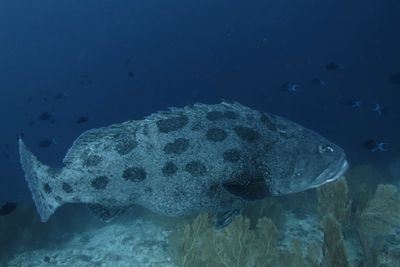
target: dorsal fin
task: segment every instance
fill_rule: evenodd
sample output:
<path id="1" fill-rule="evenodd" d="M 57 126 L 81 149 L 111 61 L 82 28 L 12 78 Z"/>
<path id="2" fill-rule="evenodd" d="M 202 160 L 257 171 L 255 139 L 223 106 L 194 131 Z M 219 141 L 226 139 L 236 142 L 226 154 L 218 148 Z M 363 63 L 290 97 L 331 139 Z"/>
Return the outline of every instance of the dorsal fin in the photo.
<path id="1" fill-rule="evenodd" d="M 70 149 L 67 151 L 66 155 L 63 160 L 63 163 L 67 165 L 75 160 L 81 153 L 85 148 L 87 148 L 90 143 L 101 142 L 107 140 L 114 139 L 121 134 L 125 134 L 134 133 L 137 126 L 135 121 L 129 121 L 119 124 L 115 124 L 105 127 L 103 127 L 86 131 L 79 136 L 74 142 Z"/>

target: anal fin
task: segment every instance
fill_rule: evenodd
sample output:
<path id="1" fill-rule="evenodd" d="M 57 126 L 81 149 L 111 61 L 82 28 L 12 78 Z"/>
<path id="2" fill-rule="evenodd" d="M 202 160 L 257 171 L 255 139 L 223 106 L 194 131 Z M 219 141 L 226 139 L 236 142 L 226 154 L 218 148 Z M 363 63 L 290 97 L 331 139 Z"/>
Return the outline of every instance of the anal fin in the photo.
<path id="1" fill-rule="evenodd" d="M 91 213 L 96 217 L 101 220 L 105 222 L 109 222 L 115 218 L 116 218 L 125 212 L 129 207 L 123 206 L 115 206 L 96 204 L 88 204 L 87 206 Z"/>
<path id="2" fill-rule="evenodd" d="M 227 226 L 232 222 L 235 217 L 241 213 L 241 209 L 234 209 L 223 212 L 219 212 L 213 215 L 213 224 L 216 229 L 221 229 Z"/>

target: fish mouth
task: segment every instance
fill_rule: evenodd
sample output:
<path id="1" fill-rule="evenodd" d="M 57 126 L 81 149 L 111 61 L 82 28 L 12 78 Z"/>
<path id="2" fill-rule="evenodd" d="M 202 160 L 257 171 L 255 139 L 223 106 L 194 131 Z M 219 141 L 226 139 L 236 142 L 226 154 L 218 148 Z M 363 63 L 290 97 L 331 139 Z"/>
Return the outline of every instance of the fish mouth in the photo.
<path id="1" fill-rule="evenodd" d="M 310 188 L 313 188 L 318 187 L 327 183 L 333 182 L 343 176 L 346 171 L 348 170 L 349 166 L 348 162 L 347 162 L 345 154 L 343 154 L 335 163 L 321 173 L 312 183 Z"/>

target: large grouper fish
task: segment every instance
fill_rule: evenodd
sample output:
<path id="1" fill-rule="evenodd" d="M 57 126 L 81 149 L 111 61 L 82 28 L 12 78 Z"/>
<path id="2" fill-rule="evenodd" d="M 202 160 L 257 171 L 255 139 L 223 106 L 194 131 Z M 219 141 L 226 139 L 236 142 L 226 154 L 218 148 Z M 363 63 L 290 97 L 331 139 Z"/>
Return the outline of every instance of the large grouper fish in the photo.
<path id="1" fill-rule="evenodd" d="M 40 163 L 24 144 L 22 139 L 19 140 L 20 160 L 38 212 L 43 222 L 47 221 L 57 208 L 65 203 L 86 203 L 93 213 L 105 221 L 109 221 L 131 206 L 139 205 L 159 214 L 175 217 L 207 212 L 213 213 L 215 227 L 223 227 L 249 202 L 272 196 L 285 195 L 310 189 L 338 179 L 348 168 L 345 154 L 342 149 L 313 131 L 281 117 L 252 109 L 235 102 L 223 102 L 216 105 L 196 104 L 155 113 L 141 120 L 130 121 L 101 128 L 88 130 L 76 139 L 64 158 L 62 168 L 53 168 Z"/>

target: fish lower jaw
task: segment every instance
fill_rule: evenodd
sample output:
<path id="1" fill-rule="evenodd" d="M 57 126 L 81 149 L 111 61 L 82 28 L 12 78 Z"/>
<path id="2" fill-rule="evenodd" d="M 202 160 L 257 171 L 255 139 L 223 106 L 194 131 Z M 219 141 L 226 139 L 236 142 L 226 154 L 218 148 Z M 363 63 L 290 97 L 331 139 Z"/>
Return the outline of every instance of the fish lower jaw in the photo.
<path id="1" fill-rule="evenodd" d="M 342 177 L 349 167 L 347 160 L 344 160 L 341 166 L 337 172 L 336 173 L 332 172 L 326 175 L 332 178 L 325 179 L 322 183 L 317 183 L 312 185 L 311 188 L 313 188 L 318 187 L 327 183 L 333 182 L 333 181 L 337 180 Z M 321 180 L 319 176 L 316 180 L 318 181 Z M 324 173 L 320 175 L 322 176 L 327 174 Z"/>

